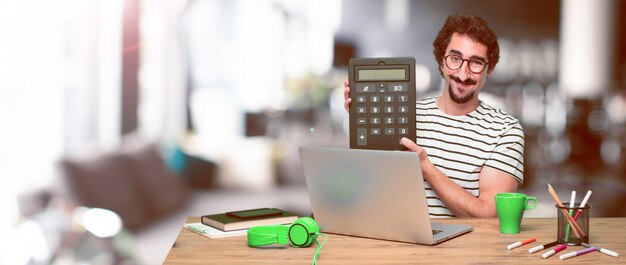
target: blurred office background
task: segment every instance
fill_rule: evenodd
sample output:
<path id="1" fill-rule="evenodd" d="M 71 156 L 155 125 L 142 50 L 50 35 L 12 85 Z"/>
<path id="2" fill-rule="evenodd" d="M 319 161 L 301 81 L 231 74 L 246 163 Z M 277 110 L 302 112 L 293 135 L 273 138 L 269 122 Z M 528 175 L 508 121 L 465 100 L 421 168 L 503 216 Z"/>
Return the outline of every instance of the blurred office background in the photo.
<path id="1" fill-rule="evenodd" d="M 528 216 L 557 216 L 545 184 L 551 183 L 565 202 L 576 189 L 579 201 L 587 190 L 592 190 L 592 216 L 626 216 L 626 209 L 620 205 L 626 196 L 626 0 L 482 0 L 476 1 L 340 0 L 0 0 L 0 210 L 0 264 L 161 264 L 187 215 L 198 215 L 259 206 L 276 206 L 304 214 L 310 212 L 296 148 L 305 145 L 348 147 L 348 117 L 343 107 L 343 80 L 347 78 L 347 63 L 350 57 L 414 56 L 417 63 L 415 71 L 418 98 L 439 94 L 442 83 L 432 52 L 432 41 L 448 14 L 467 11 L 484 17 L 500 37 L 501 59 L 480 97 L 519 118 L 526 132 L 525 184 L 518 190 L 540 198 L 540 207 Z"/>

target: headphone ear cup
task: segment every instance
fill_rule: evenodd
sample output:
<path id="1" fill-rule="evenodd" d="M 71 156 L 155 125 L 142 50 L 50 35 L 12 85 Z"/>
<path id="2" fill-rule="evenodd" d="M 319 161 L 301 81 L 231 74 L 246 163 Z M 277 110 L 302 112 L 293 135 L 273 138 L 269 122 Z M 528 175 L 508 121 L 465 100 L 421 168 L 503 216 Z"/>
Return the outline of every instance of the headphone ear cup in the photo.
<path id="1" fill-rule="evenodd" d="M 317 223 L 312 218 L 306 217 L 302 217 L 293 222 L 289 229 L 288 235 L 292 246 L 297 247 L 307 247 L 313 243 L 316 239 L 319 232 L 319 227 Z"/>
<path id="2" fill-rule="evenodd" d="M 311 234 L 318 234 L 320 231 L 319 227 L 316 221 L 313 219 L 309 217 L 302 217 L 304 223 L 305 221 L 308 225 L 310 235 Z"/>

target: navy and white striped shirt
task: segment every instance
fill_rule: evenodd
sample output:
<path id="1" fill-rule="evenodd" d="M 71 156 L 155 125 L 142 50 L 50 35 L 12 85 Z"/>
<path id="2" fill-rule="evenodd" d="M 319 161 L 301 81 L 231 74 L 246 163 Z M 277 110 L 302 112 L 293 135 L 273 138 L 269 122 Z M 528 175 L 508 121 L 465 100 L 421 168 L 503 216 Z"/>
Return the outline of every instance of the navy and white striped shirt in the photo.
<path id="1" fill-rule="evenodd" d="M 457 184 L 476 197 L 479 197 L 479 177 L 482 167 L 488 166 L 506 173 L 522 184 L 524 179 L 523 172 L 524 135 L 522 127 L 517 119 L 502 111 L 494 108 L 481 101 L 477 109 L 466 115 L 454 116 L 443 113 L 437 106 L 433 96 L 416 102 L 416 143 L 425 149 L 431 162 L 445 175 Z M 431 217 L 450 217 L 454 216 L 437 196 L 426 181 L 425 184 L 427 200 Z"/>

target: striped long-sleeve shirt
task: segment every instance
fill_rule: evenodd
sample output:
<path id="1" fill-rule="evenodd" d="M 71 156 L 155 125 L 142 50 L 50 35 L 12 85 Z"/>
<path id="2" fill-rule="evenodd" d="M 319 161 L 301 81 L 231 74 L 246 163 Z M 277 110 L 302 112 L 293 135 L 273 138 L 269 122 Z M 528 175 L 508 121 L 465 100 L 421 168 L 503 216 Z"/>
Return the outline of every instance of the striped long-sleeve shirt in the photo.
<path id="1" fill-rule="evenodd" d="M 475 197 L 479 197 L 479 177 L 482 168 L 486 166 L 505 172 L 522 184 L 524 179 L 523 172 L 524 135 L 522 127 L 517 119 L 506 113 L 481 102 L 477 109 L 466 115 L 457 116 L 447 115 L 438 109 L 433 96 L 416 102 L 416 115 L 417 135 L 416 143 L 425 149 L 431 162 L 445 175 Z M 426 194 L 431 217 L 450 217 L 454 216 L 437 196 L 427 182 L 425 182 Z"/>

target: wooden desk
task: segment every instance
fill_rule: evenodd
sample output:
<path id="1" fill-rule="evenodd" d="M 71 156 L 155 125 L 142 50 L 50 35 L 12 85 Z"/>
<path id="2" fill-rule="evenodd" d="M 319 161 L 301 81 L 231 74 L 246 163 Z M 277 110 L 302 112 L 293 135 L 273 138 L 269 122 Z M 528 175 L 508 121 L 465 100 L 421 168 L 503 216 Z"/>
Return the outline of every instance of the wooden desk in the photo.
<path id="1" fill-rule="evenodd" d="M 436 263 L 451 264 L 554 264 L 626 264 L 626 218 L 591 218 L 590 225 L 591 243 L 620 253 L 620 258 L 615 258 L 596 252 L 566 260 L 560 260 L 558 256 L 573 251 L 584 249 L 578 246 L 572 246 L 545 260 L 540 257 L 545 250 L 532 254 L 526 252 L 533 246 L 548 243 L 556 239 L 557 218 L 525 218 L 522 223 L 521 234 L 511 235 L 500 234 L 498 219 L 437 219 L 441 222 L 469 224 L 475 226 L 474 231 L 434 246 L 429 246 L 328 234 L 328 240 L 320 253 L 318 264 L 432 264 Z M 301 248 L 281 247 L 260 249 L 248 247 L 246 236 L 217 239 L 209 239 L 186 230 L 182 229 L 167 257 L 164 264 L 256 264 L 263 263 L 310 264 L 316 247 Z M 522 240 L 534 236 L 538 237 L 536 242 L 511 250 L 505 248 L 509 243 Z M 199 222 L 199 217 L 190 217 L 186 222 Z"/>

